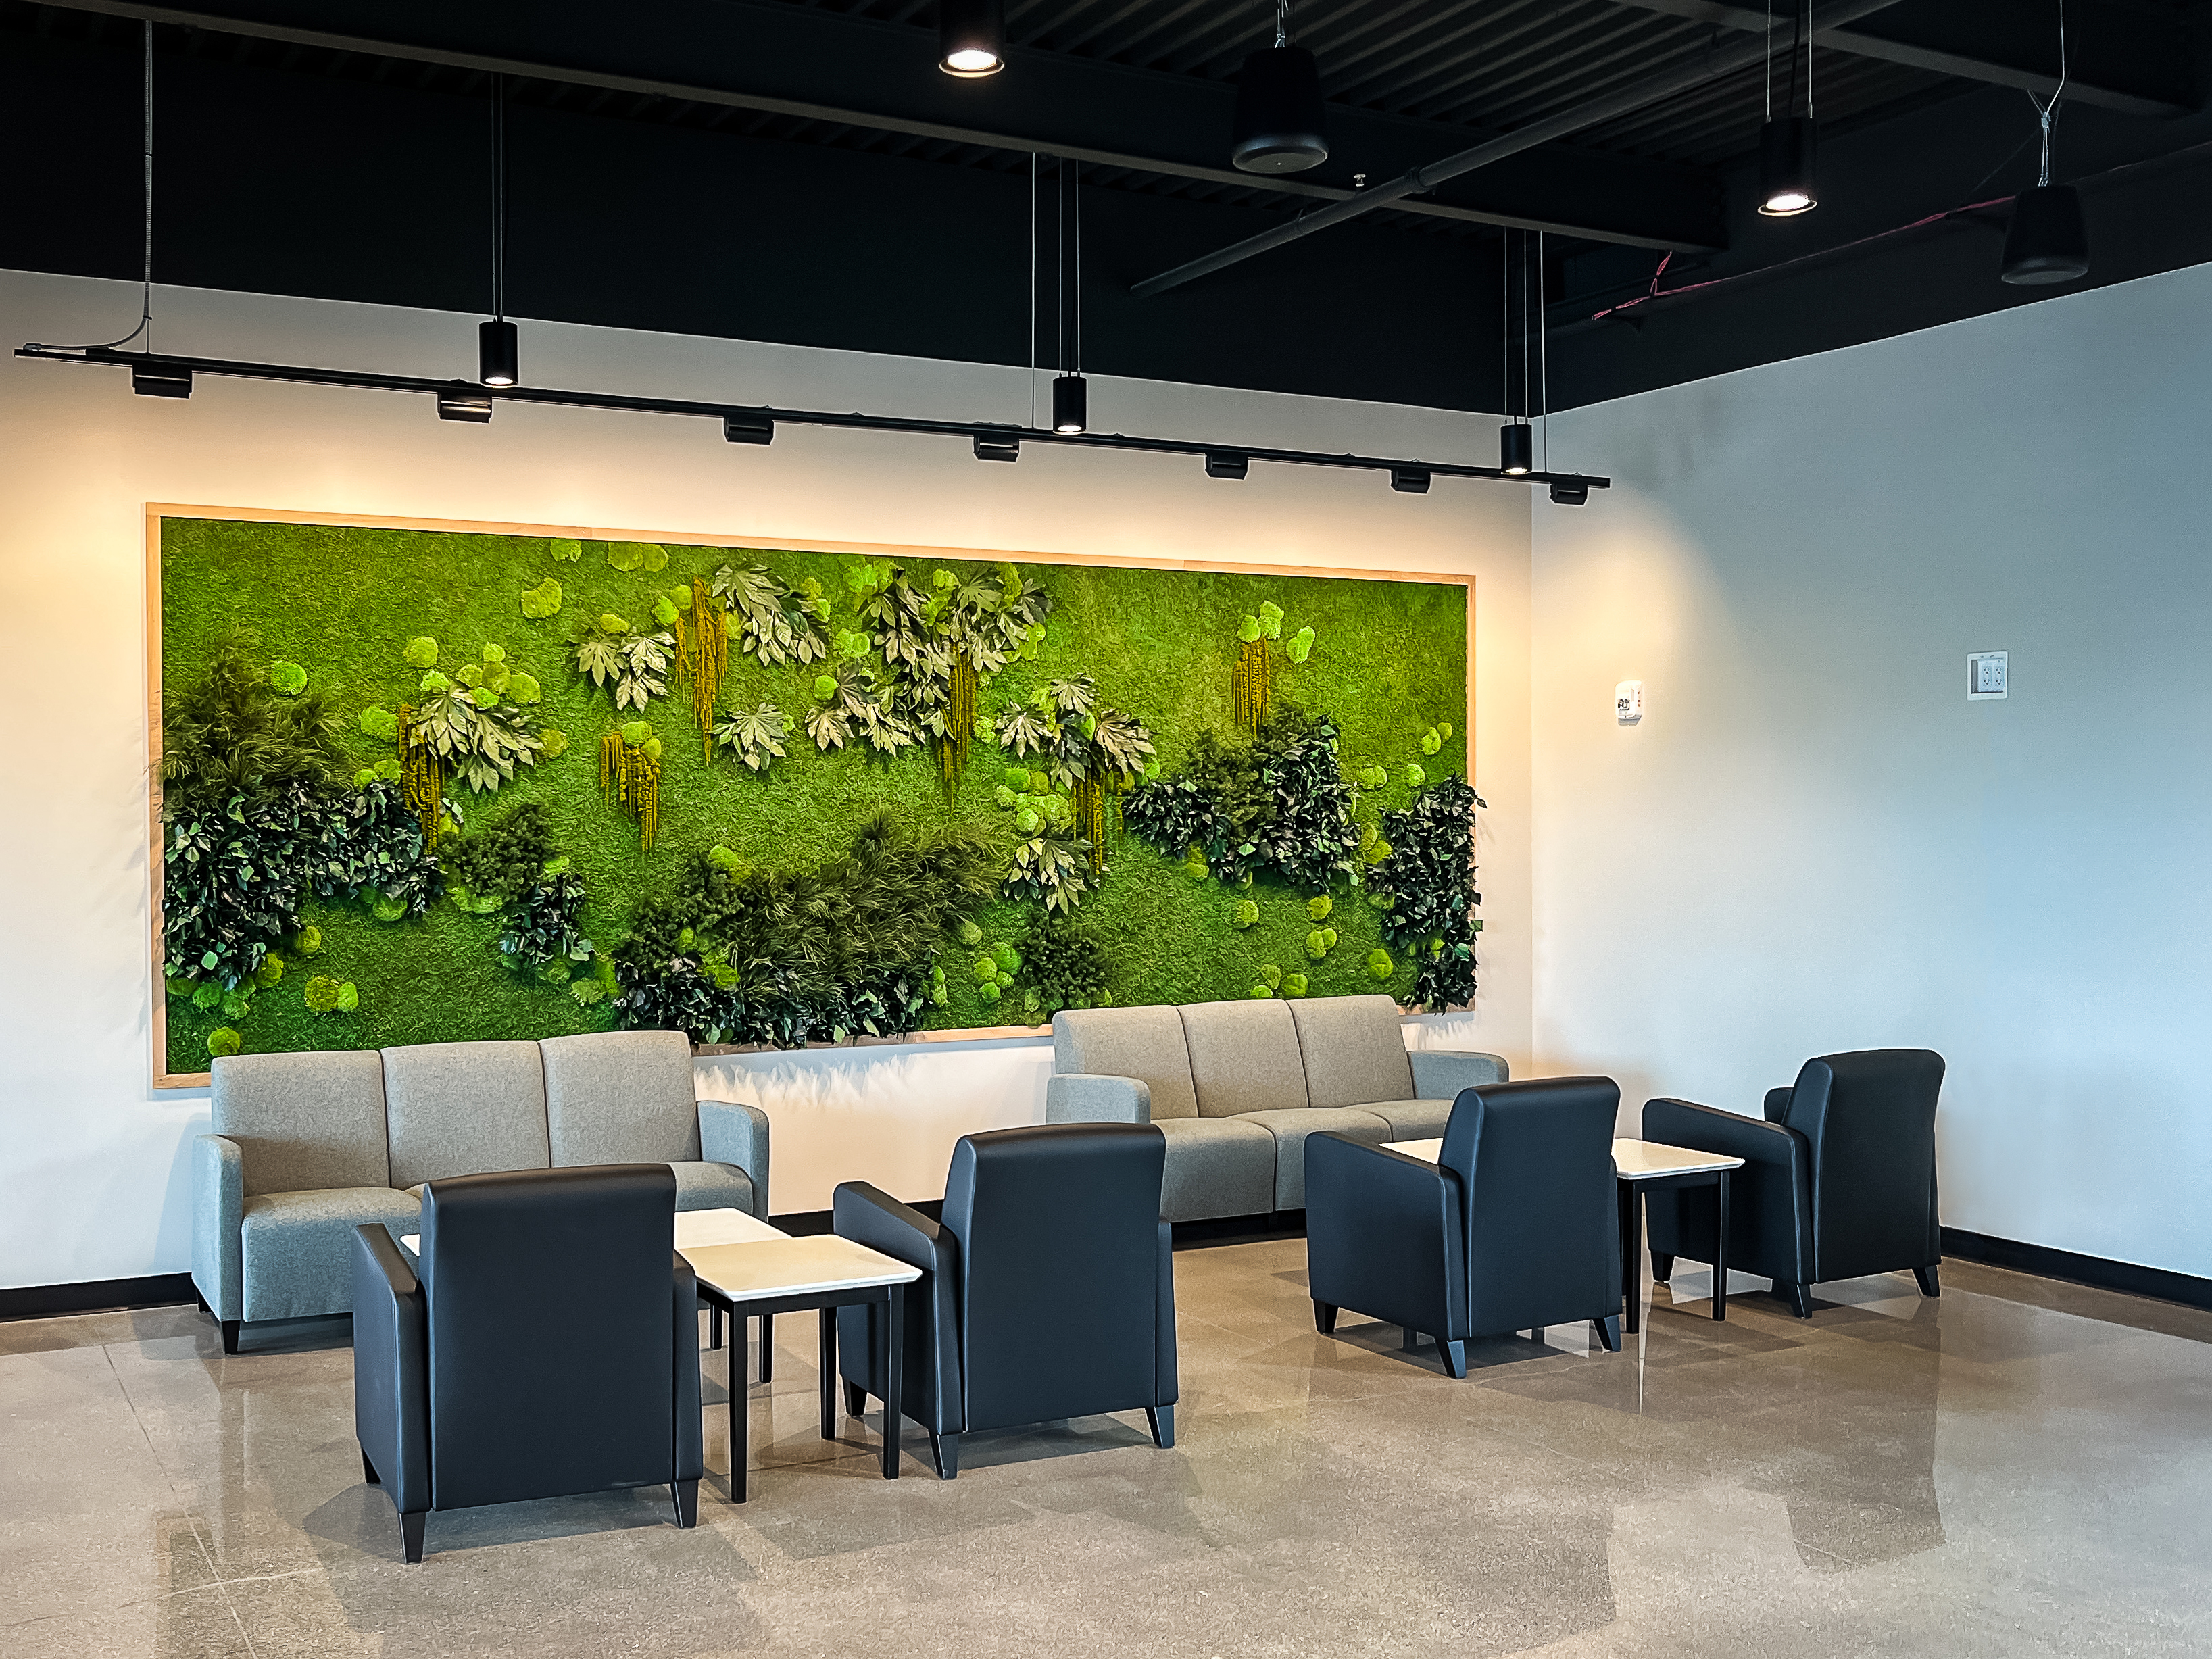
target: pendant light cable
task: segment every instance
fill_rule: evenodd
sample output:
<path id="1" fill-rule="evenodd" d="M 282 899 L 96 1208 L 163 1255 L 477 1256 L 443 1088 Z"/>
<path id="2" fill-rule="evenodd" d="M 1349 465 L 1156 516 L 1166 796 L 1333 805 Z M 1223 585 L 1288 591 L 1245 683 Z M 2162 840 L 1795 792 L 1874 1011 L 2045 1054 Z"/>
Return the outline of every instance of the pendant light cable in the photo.
<path id="1" fill-rule="evenodd" d="M 1539 341 L 1539 408 L 1542 428 L 1541 450 L 1543 469 L 1548 472 L 1548 330 L 1543 289 L 1545 266 L 1545 234 L 1540 230 L 1537 234 L 1537 290 Z"/>
<path id="2" fill-rule="evenodd" d="M 1292 45 L 1291 21 L 1291 0 L 1277 0 L 1275 46 L 1279 50 Z"/>
<path id="3" fill-rule="evenodd" d="M 495 76 L 493 106 L 492 158 L 494 178 L 494 243 L 492 261 L 495 319 L 504 320 L 504 249 L 507 225 L 505 178 L 505 118 L 507 77 L 502 74 Z"/>
<path id="4" fill-rule="evenodd" d="M 1029 264 L 1029 337 L 1028 340 L 1030 426 L 1035 427 L 1037 359 L 1038 206 L 1039 155 L 1032 150 L 1030 183 Z"/>
<path id="5" fill-rule="evenodd" d="M 1772 0 L 1767 0 L 1765 9 L 1765 55 L 1763 61 L 1764 80 L 1764 105 L 1763 119 L 1769 121 L 1772 119 L 1771 100 L 1772 72 L 1771 64 L 1772 35 Z"/>
<path id="6" fill-rule="evenodd" d="M 133 330 L 119 338 L 94 345 L 38 346 L 40 349 L 85 350 L 116 350 L 144 335 L 146 351 L 154 351 L 151 296 L 154 235 L 155 132 L 154 79 L 154 26 L 150 19 L 143 24 L 143 238 L 142 314 Z"/>
<path id="7" fill-rule="evenodd" d="M 2038 186 L 2050 185 L 2051 149 L 2055 118 L 2068 81 L 2064 0 L 2058 0 L 2058 40 L 2061 71 L 2057 83 L 2048 100 L 2038 100 L 2031 91 L 2027 95 L 2039 113 L 2040 125 L 2041 146 Z"/>

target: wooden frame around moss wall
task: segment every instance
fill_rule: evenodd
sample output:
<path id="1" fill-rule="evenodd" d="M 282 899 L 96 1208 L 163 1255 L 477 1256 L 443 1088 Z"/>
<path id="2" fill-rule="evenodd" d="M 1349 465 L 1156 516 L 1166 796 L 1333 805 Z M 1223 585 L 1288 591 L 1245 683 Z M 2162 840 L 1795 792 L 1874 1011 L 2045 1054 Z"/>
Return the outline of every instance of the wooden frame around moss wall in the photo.
<path id="1" fill-rule="evenodd" d="M 146 504 L 147 745 L 149 794 L 151 1084 L 157 1091 L 208 1087 L 212 1073 L 167 1072 L 167 1003 L 162 933 L 164 864 L 161 787 L 162 681 L 161 527 L 167 518 L 344 527 L 511 535 L 883 556 L 914 562 L 932 558 L 1120 568 L 1229 574 L 1331 578 L 1462 586 L 1467 592 L 1467 780 L 1473 784 L 1476 763 L 1476 578 L 1471 574 L 1007 550 L 799 539 L 772 536 L 649 532 L 635 529 L 156 503 Z M 842 1044 L 811 1043 L 813 1048 L 959 1042 L 1038 1036 L 1050 1032 L 1048 1025 L 963 1028 L 878 1037 L 860 1036 Z M 696 1054 L 775 1052 L 735 1045 L 694 1045 Z"/>

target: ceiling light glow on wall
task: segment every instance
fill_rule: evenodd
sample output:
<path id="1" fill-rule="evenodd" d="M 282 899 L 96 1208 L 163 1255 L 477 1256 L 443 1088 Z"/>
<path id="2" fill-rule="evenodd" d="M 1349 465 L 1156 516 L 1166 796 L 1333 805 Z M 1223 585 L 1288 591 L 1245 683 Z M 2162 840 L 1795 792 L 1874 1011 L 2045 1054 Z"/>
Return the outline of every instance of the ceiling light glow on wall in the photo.
<path id="1" fill-rule="evenodd" d="M 1290 0 L 1278 0 L 1276 45 L 1248 55 L 1241 70 L 1232 128 L 1231 163 L 1241 171 L 1261 173 L 1284 173 L 1305 170 L 1325 161 L 1329 155 L 1317 64 L 1312 52 L 1291 44 Z"/>
<path id="2" fill-rule="evenodd" d="M 940 68 L 947 74 L 959 78 L 977 79 L 997 74 L 1004 66 L 1004 0 L 939 0 Z"/>

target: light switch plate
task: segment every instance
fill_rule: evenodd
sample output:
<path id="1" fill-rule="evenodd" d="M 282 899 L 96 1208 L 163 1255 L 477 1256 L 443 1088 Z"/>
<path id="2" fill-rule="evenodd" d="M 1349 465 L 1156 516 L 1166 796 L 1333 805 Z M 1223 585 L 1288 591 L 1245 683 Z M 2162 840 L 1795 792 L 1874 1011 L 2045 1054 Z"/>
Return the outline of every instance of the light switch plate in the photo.
<path id="1" fill-rule="evenodd" d="M 1972 701 L 2004 700 L 2008 696 L 2008 652 L 1985 652 L 1968 654 L 1967 659 L 1967 700 Z"/>

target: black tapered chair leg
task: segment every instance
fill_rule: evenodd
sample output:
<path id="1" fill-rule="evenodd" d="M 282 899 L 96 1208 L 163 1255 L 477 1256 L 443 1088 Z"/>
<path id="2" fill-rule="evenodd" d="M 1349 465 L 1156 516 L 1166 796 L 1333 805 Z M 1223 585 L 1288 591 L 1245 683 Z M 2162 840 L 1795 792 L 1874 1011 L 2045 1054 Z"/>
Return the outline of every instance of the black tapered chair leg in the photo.
<path id="1" fill-rule="evenodd" d="M 1313 1304 L 1316 1329 L 1322 1334 L 1333 1334 L 1335 1328 L 1339 1309 L 1336 1305 L 1316 1300 Z"/>
<path id="2" fill-rule="evenodd" d="M 1619 1352 L 1621 1346 L 1621 1316 L 1614 1315 L 1591 1320 L 1593 1331 L 1605 1351 L 1610 1352 Z"/>
<path id="3" fill-rule="evenodd" d="M 1437 1344 L 1443 1366 L 1448 1375 L 1455 1379 L 1464 1379 L 1468 1375 L 1464 1340 L 1448 1341 L 1439 1337 Z"/>
<path id="4" fill-rule="evenodd" d="M 194 1287 L 194 1302 L 199 1312 L 211 1314 L 212 1310 L 195 1283 Z"/>
<path id="5" fill-rule="evenodd" d="M 1675 1259 L 1674 1255 L 1653 1251 L 1650 1255 L 1650 1266 L 1651 1278 L 1655 1283 L 1668 1283 L 1670 1279 Z"/>
<path id="6" fill-rule="evenodd" d="M 241 1322 L 237 1320 L 220 1321 L 222 1351 L 228 1355 L 236 1355 L 239 1352 L 240 1330 Z"/>
<path id="7" fill-rule="evenodd" d="M 1167 1405 L 1146 1407 L 1149 1429 L 1157 1446 L 1164 1449 L 1173 1448 L 1175 1439 L 1174 1405 Z"/>
<path id="8" fill-rule="evenodd" d="M 378 1474 L 365 1450 L 362 1454 L 362 1464 L 366 1482 L 372 1486 L 380 1486 L 380 1480 Z"/>
<path id="9" fill-rule="evenodd" d="M 671 1482 L 671 1491 L 675 1510 L 676 1524 L 679 1528 L 691 1528 L 697 1524 L 699 1481 L 696 1479 Z"/>
<path id="10" fill-rule="evenodd" d="M 1401 1352 L 1411 1352 L 1417 1348 L 1421 1334 L 1410 1326 L 1401 1327 Z"/>
<path id="11" fill-rule="evenodd" d="M 404 1559 L 407 1564 L 420 1564 L 423 1558 L 425 1526 L 428 1512 L 419 1511 L 410 1513 L 402 1512 L 398 1517 L 402 1527 Z"/>
<path id="12" fill-rule="evenodd" d="M 847 1381 L 843 1386 L 847 1414 L 856 1419 L 862 1417 L 869 1396 L 860 1384 Z"/>
<path id="13" fill-rule="evenodd" d="M 1931 1265 L 1913 1269 L 1922 1296 L 1931 1298 L 1940 1297 L 1940 1286 L 1937 1266 Z"/>
<path id="14" fill-rule="evenodd" d="M 933 1462 L 940 1480 L 957 1480 L 961 1437 L 957 1433 L 939 1433 L 931 1432 L 929 1437 Z"/>
<path id="15" fill-rule="evenodd" d="M 1775 1292 L 1787 1302 L 1795 1316 L 1802 1319 L 1809 1319 L 1812 1316 L 1810 1285 L 1804 1283 L 1775 1280 Z"/>

